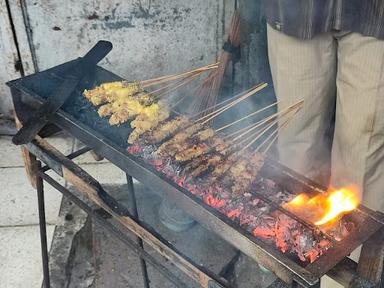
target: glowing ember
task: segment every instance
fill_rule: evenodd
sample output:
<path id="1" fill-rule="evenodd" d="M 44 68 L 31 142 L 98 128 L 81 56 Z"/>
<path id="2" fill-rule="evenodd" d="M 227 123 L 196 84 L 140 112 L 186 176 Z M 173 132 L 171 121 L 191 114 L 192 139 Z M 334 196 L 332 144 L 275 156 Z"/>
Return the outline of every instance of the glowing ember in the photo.
<path id="1" fill-rule="evenodd" d="M 217 208 L 217 209 L 223 207 L 225 204 L 225 200 L 217 198 L 210 194 L 209 194 L 204 197 L 204 199 L 205 203 L 212 207 Z"/>
<path id="2" fill-rule="evenodd" d="M 311 198 L 305 194 L 300 194 L 283 206 L 284 208 L 301 217 L 306 220 L 311 222 L 318 226 L 329 225 L 337 221 L 344 214 L 353 210 L 358 206 L 359 200 L 357 190 L 353 188 L 350 187 L 346 188 L 342 188 L 338 190 L 330 190 L 328 195 L 321 194 Z"/>

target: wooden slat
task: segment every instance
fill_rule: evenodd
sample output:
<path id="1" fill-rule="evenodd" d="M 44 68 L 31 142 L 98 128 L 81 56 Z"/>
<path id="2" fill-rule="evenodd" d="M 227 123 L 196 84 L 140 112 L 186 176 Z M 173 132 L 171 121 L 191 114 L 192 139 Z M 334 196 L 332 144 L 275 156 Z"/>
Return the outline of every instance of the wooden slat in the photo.
<path id="1" fill-rule="evenodd" d="M 357 273 L 356 271 L 357 265 L 357 263 L 349 258 L 346 257 L 327 273 L 327 277 L 328 276 L 345 287 L 349 287 Z"/>
<path id="2" fill-rule="evenodd" d="M 21 148 L 21 153 L 25 168 L 28 179 L 32 187 L 36 189 L 36 177 L 37 161 L 35 156 L 29 152 L 26 148 L 22 147 Z M 19 129 L 23 126 L 22 125 L 18 118 L 16 114 L 15 115 L 15 120 L 16 128 Z"/>
<path id="3" fill-rule="evenodd" d="M 382 228 L 377 232 L 367 241 L 363 245 L 360 257 L 358 266 L 357 271 L 360 275 L 368 279 L 374 283 L 377 287 L 381 287 L 384 285 L 383 276 L 384 256 L 384 228 Z"/>

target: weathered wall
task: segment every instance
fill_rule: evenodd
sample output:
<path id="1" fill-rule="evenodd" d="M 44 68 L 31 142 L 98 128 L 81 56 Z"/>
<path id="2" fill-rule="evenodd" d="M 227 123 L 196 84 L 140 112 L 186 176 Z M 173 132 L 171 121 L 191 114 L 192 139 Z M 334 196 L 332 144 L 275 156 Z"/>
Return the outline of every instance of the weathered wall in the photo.
<path id="1" fill-rule="evenodd" d="M 82 55 L 99 39 L 110 40 L 114 45 L 114 49 L 101 63 L 101 65 L 128 79 L 141 79 L 186 70 L 215 61 L 216 56 L 220 52 L 232 12 L 235 0 L 89 0 L 85 1 L 67 0 L 0 0 L 0 53 L 0 112 L 9 115 L 12 107 L 8 90 L 3 83 L 13 78 L 20 77 L 21 73 L 15 70 L 15 64 L 20 54 L 23 71 L 26 75 L 39 70 L 43 70 Z M 260 0 L 240 0 L 239 5 L 242 29 L 242 62 L 236 65 L 236 81 L 238 87 L 246 87 L 262 81 L 270 81 L 266 49 L 265 24 L 261 21 L 260 10 Z M 17 40 L 17 48 L 14 41 L 5 2 L 8 1 Z"/>
<path id="2" fill-rule="evenodd" d="M 8 1 L 17 36 L 23 65 L 26 69 L 26 75 L 36 70 L 43 70 L 82 55 L 99 39 L 110 40 L 114 45 L 114 49 L 100 65 L 128 79 L 139 79 L 186 70 L 215 61 L 217 54 L 221 49 L 223 36 L 229 15 L 233 6 L 233 0 L 129 0 L 104 0 L 82 1 L 70 0 L 66 1 L 58 0 L 14 0 Z M 10 108 L 8 99 L 0 110 L 6 113 Z M 2 98 L 7 99 L 4 95 L 2 90 Z M 12 74 L 9 78 L 16 77 Z"/>
<path id="3" fill-rule="evenodd" d="M 34 52 L 39 69 L 44 69 L 82 54 L 99 39 L 110 40 L 114 45 L 114 49 L 102 64 L 106 67 L 129 79 L 148 77 L 166 73 L 179 71 L 214 61 L 221 39 L 221 16 L 223 9 L 221 0 L 197 0 L 193 1 L 179 0 L 163 0 L 153 1 L 149 0 L 133 1 L 112 0 L 82 1 L 71 0 L 67 1 L 58 0 L 34 1 L 28 0 L 25 5 L 28 12 Z"/>
<path id="4" fill-rule="evenodd" d="M 15 45 L 13 35 L 6 5 L 5 0 L 0 0 L 0 114 L 10 115 L 11 106 L 11 99 L 9 96 L 9 92 L 5 82 L 10 79 L 20 77 L 20 73 L 15 69 L 15 64 L 18 59 L 17 51 Z"/>

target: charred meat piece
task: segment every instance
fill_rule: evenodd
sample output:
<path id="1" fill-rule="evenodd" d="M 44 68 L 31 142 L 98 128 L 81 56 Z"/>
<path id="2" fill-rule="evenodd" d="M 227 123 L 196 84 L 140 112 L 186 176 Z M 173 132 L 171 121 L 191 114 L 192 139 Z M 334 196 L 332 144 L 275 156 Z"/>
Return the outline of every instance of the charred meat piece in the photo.
<path id="1" fill-rule="evenodd" d="M 254 153 L 246 162 L 244 158 L 236 162 L 229 170 L 226 177 L 228 177 L 232 183 L 231 189 L 233 194 L 237 196 L 242 195 L 247 192 L 248 192 L 253 182 L 255 182 L 257 178 L 259 170 L 260 170 L 264 163 L 264 158 L 262 154 L 258 153 Z"/>
<path id="2" fill-rule="evenodd" d="M 235 152 L 230 154 L 219 162 L 214 169 L 209 177 L 207 178 L 208 182 L 212 183 L 216 181 L 219 178 L 223 177 L 224 175 L 237 160 L 242 157 L 243 151 L 237 151 Z"/>
<path id="3" fill-rule="evenodd" d="M 222 155 L 218 154 L 215 154 L 211 157 L 210 157 L 205 161 L 199 165 L 191 172 L 191 176 L 196 178 L 199 177 L 213 167 L 215 167 L 222 159 Z"/>
<path id="4" fill-rule="evenodd" d="M 159 125 L 155 127 L 157 129 L 153 129 L 144 135 L 143 136 L 144 141 L 147 143 L 152 144 L 156 144 L 160 143 L 180 129 L 186 126 L 189 122 L 187 118 L 183 116 L 177 116 L 177 117 L 169 119 L 169 120 L 162 121 Z"/>
<path id="5" fill-rule="evenodd" d="M 183 162 L 191 160 L 213 152 L 217 152 L 222 155 L 226 155 L 230 151 L 229 147 L 234 146 L 224 142 L 218 135 L 214 135 L 214 131 L 209 128 L 199 132 L 193 137 L 189 141 L 188 148 L 179 152 L 175 154 L 175 160 L 178 161 Z"/>
<path id="6" fill-rule="evenodd" d="M 156 153 L 160 156 L 173 156 L 179 151 L 182 149 L 185 149 L 187 145 L 186 140 L 194 134 L 200 130 L 203 129 L 203 125 L 199 123 L 190 126 L 185 129 L 185 130 L 178 133 L 175 136 L 169 140 L 163 143 L 159 148 Z"/>
<path id="7" fill-rule="evenodd" d="M 210 128 L 202 130 L 198 132 L 192 137 L 187 141 L 186 145 L 187 145 L 186 149 L 180 151 L 175 154 L 175 161 L 187 161 L 197 157 L 205 153 L 210 149 L 214 147 L 215 143 L 219 141 L 220 138 L 214 137 L 214 130 Z"/>

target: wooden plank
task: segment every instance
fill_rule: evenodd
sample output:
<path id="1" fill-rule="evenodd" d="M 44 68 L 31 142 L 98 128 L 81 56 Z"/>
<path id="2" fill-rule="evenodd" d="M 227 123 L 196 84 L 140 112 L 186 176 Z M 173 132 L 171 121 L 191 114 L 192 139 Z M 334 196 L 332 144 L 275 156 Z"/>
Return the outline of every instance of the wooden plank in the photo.
<path id="1" fill-rule="evenodd" d="M 36 189 L 36 180 L 37 162 L 36 157 L 28 151 L 25 147 L 21 147 L 21 153 L 25 168 L 28 179 L 32 187 Z M 16 129 L 20 129 L 22 125 L 18 118 L 16 114 L 15 114 L 14 118 L 15 116 Z"/>
<path id="2" fill-rule="evenodd" d="M 384 258 L 384 227 L 377 232 L 367 241 L 363 245 L 360 257 L 358 266 L 357 271 L 361 276 L 366 278 L 373 282 L 377 287 L 382 287 L 384 284 L 383 274 Z"/>
<path id="3" fill-rule="evenodd" d="M 346 257 L 327 273 L 327 277 L 328 276 L 345 287 L 350 287 L 351 284 L 357 273 L 356 271 L 357 265 L 357 263 L 349 258 Z"/>

